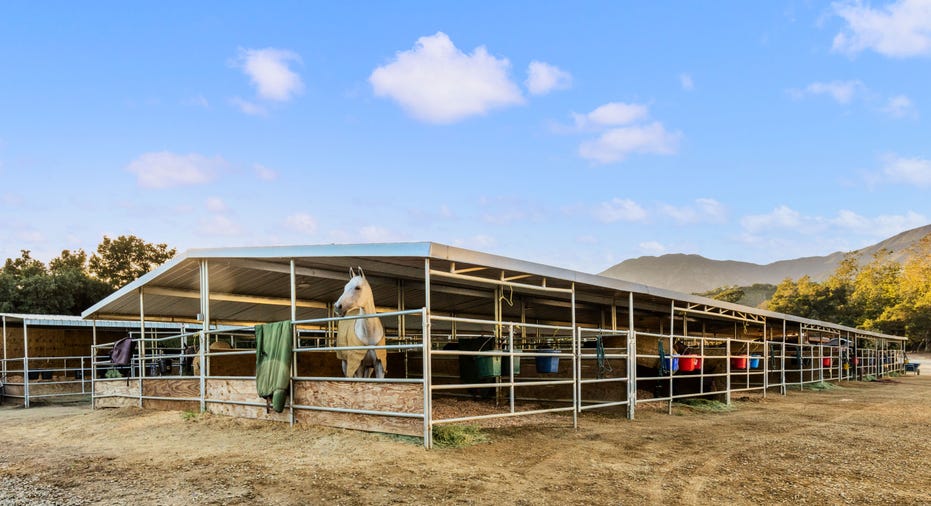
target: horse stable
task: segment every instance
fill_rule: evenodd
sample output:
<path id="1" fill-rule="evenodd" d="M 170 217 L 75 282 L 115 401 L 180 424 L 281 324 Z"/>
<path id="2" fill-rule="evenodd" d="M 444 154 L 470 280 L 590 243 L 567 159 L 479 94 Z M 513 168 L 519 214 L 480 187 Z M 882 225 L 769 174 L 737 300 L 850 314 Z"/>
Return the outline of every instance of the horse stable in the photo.
<path id="1" fill-rule="evenodd" d="M 422 437 L 425 448 L 431 448 L 433 426 L 497 418 L 561 412 L 576 427 L 587 411 L 600 410 L 633 419 L 639 406 L 655 402 L 672 409 L 672 403 L 700 396 L 730 403 L 732 394 L 750 392 L 765 396 L 808 384 L 883 376 L 904 369 L 903 338 L 732 304 L 609 278 L 435 243 L 393 243 L 201 249 L 189 250 L 84 311 L 85 320 L 130 320 L 140 329 L 128 374 L 100 374 L 115 368 L 110 355 L 113 342 L 95 341 L 92 368 L 94 407 L 128 406 L 198 411 L 292 423 L 307 423 Z M 336 300 L 347 301 L 351 287 L 372 299 L 356 303 L 357 311 L 337 311 Z M 188 325 L 189 332 L 151 334 L 144 329 L 165 322 Z M 276 392 L 277 406 L 257 392 L 257 382 Z M 185 365 L 167 369 L 152 366 L 167 361 Z M 355 339 L 338 338 L 347 332 L 356 332 Z M 368 328 L 382 334 L 363 336 Z"/>

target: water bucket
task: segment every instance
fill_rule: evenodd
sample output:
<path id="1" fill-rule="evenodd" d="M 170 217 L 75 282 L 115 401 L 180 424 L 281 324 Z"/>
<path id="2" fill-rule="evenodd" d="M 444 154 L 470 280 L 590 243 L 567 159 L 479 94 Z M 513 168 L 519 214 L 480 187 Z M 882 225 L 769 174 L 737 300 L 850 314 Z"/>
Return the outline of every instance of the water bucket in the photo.
<path id="1" fill-rule="evenodd" d="M 732 368 L 737 369 L 746 369 L 748 360 L 746 357 L 732 357 L 731 362 Z"/>
<path id="2" fill-rule="evenodd" d="M 853 365 L 855 366 L 859 365 L 859 359 L 858 357 L 854 357 L 852 360 Z"/>
<path id="3" fill-rule="evenodd" d="M 501 357 L 476 357 L 476 366 L 478 377 L 493 377 L 501 375 Z"/>
<path id="4" fill-rule="evenodd" d="M 750 360 L 750 368 L 755 369 L 759 368 L 761 363 L 761 355 L 757 354 L 752 354 Z"/>
<path id="5" fill-rule="evenodd" d="M 701 365 L 701 358 L 697 356 L 691 355 L 684 355 L 679 357 L 679 370 L 683 372 L 691 372 L 700 369 Z"/>
<path id="6" fill-rule="evenodd" d="M 520 350 L 514 350 L 515 355 L 513 358 L 513 365 L 512 369 L 514 375 L 519 375 L 521 367 L 521 357 L 517 354 L 519 354 Z M 507 370 L 507 365 L 510 360 L 510 357 L 504 357 L 503 362 L 502 370 Z"/>
<path id="7" fill-rule="evenodd" d="M 551 357 L 539 356 L 535 358 L 537 373 L 554 373 L 558 372 L 558 367 L 559 357 L 557 356 Z M 560 354 L 560 350 L 546 349 L 537 349 L 536 353 Z"/>
<path id="8" fill-rule="evenodd" d="M 831 367 L 832 365 L 832 358 L 830 357 L 826 357 L 822 359 L 823 367 Z"/>
<path id="9" fill-rule="evenodd" d="M 679 370 L 680 365 L 680 361 L 678 355 L 673 355 L 671 356 L 667 356 L 664 361 L 664 365 L 666 370 L 670 373 L 674 373 Z"/>

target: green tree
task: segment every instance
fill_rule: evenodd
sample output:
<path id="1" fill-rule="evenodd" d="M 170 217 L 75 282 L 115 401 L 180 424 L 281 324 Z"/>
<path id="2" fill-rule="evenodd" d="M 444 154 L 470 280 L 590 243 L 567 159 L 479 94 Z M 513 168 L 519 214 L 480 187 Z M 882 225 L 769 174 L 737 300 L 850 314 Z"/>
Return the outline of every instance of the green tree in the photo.
<path id="1" fill-rule="evenodd" d="M 733 303 L 739 303 L 739 301 L 745 297 L 745 290 L 735 285 L 736 286 L 727 286 L 714 289 L 703 293 L 699 293 L 699 295 L 711 298 L 716 300 Z"/>
<path id="2" fill-rule="evenodd" d="M 88 258 L 86 253 L 80 249 L 75 252 L 63 250 L 60 256 L 49 261 L 49 275 L 52 279 L 57 296 L 56 302 L 58 310 L 53 313 L 60 314 L 78 314 L 98 301 L 114 290 L 109 284 L 90 275 L 88 269 Z"/>
<path id="3" fill-rule="evenodd" d="M 899 284 L 899 298 L 897 303 L 886 311 L 886 319 L 902 322 L 905 334 L 909 339 L 909 343 L 913 349 L 931 350 L 931 235 L 924 238 L 916 244 L 909 258 L 902 267 Z"/>
<path id="4" fill-rule="evenodd" d="M 902 265 L 891 259 L 891 252 L 884 249 L 875 253 L 871 262 L 860 268 L 854 279 L 854 287 L 847 302 L 856 316 L 856 324 L 865 328 L 891 334 L 904 335 L 905 323 L 898 312 L 893 310 L 901 301 L 901 279 Z"/>
<path id="5" fill-rule="evenodd" d="M 97 248 L 97 252 L 92 255 L 89 261 L 89 268 L 91 273 L 114 288 L 123 286 L 157 267 L 174 256 L 176 250 L 164 244 L 154 244 L 146 242 L 135 236 L 131 235 L 110 239 L 106 235 Z"/>
<path id="6" fill-rule="evenodd" d="M 843 315 L 842 309 L 844 302 L 843 296 L 844 292 L 833 289 L 829 284 L 815 282 L 808 276 L 804 276 L 797 281 L 785 279 L 778 285 L 773 296 L 765 305 L 766 309 L 778 312 L 815 319 L 840 323 Z"/>
<path id="7" fill-rule="evenodd" d="M 56 314 L 77 315 L 113 290 L 109 285 L 88 275 L 86 271 L 86 254 L 81 249 L 74 253 L 65 249 L 59 257 L 50 261 L 48 269 L 41 261 L 32 258 L 28 250 L 23 250 L 20 258 L 7 260 L 0 274 L 0 311 L 31 314 Z"/>

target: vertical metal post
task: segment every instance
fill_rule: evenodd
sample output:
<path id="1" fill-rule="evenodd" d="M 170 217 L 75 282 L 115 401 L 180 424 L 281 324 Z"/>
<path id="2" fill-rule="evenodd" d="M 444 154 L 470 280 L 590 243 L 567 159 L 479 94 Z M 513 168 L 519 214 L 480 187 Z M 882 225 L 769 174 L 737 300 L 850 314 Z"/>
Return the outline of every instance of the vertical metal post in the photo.
<path id="1" fill-rule="evenodd" d="M 433 444 L 432 433 L 432 384 L 431 377 L 432 373 L 431 326 L 431 292 L 430 259 L 425 257 L 424 265 L 425 304 L 422 315 L 423 379 L 424 413 L 424 445 L 425 449 L 431 449 Z"/>
<path id="2" fill-rule="evenodd" d="M 675 301 L 670 299 L 669 342 L 667 359 L 669 367 L 667 368 L 663 364 L 662 368 L 666 368 L 669 372 L 668 381 L 668 388 L 669 398 L 667 402 L 667 412 L 670 416 L 672 413 L 674 390 L 672 364 L 673 347 L 675 330 Z"/>
<path id="3" fill-rule="evenodd" d="M 96 361 L 97 351 L 97 338 L 96 315 L 92 321 L 92 336 L 91 359 L 91 393 L 92 409 L 96 409 L 96 392 L 97 370 L 96 366 L 97 360 Z"/>
<path id="4" fill-rule="evenodd" d="M 289 282 L 290 284 L 290 314 L 292 333 L 291 377 L 289 383 L 289 423 L 292 428 L 295 422 L 294 397 L 294 379 L 297 375 L 297 349 L 299 342 L 297 337 L 298 331 L 294 323 L 297 319 L 296 312 L 296 273 L 295 260 L 291 257 L 290 262 Z"/>
<path id="5" fill-rule="evenodd" d="M 3 351 L 2 374 L 2 381 L 4 384 L 7 380 L 7 362 L 8 358 L 7 341 L 6 315 L 2 316 L 2 329 Z"/>
<path id="6" fill-rule="evenodd" d="M 785 319 L 783 319 L 782 332 L 782 338 L 780 364 L 780 387 L 782 395 L 787 395 L 785 368 L 786 341 L 787 323 Z"/>
<path id="7" fill-rule="evenodd" d="M 611 328 L 612 332 L 617 332 L 617 306 L 616 297 L 612 297 L 611 310 Z"/>
<path id="8" fill-rule="evenodd" d="M 200 400 L 200 413 L 206 412 L 206 386 L 205 382 L 207 366 L 206 357 L 207 335 L 210 320 L 209 311 L 209 265 L 207 259 L 202 259 L 200 265 L 200 292 L 201 320 L 202 329 L 199 336 L 199 355 L 200 365 L 199 378 Z"/>
<path id="9" fill-rule="evenodd" d="M 726 356 L 727 356 L 725 365 L 726 367 L 726 390 L 725 394 L 726 400 L 726 404 L 729 405 L 731 404 L 731 362 L 732 346 L 731 346 L 733 338 L 730 337 L 726 339 Z M 735 321 L 735 335 L 737 325 Z"/>
<path id="10" fill-rule="evenodd" d="M 824 359 L 824 348 L 823 341 L 819 343 L 818 350 L 819 350 L 818 367 L 818 372 L 819 382 L 824 382 L 824 365 L 823 367 Z"/>
<path id="11" fill-rule="evenodd" d="M 631 420 L 635 419 L 637 383 L 636 367 L 637 357 L 636 333 L 634 329 L 634 301 L 633 292 L 628 292 L 628 323 L 627 346 L 627 358 L 626 362 L 627 366 L 627 418 Z"/>
<path id="12" fill-rule="evenodd" d="M 571 333 L 573 361 L 573 375 L 575 386 L 573 389 L 573 404 L 575 408 L 573 411 L 573 427 L 578 429 L 578 414 L 580 410 L 581 401 L 580 364 L 580 333 L 577 329 L 576 324 L 576 298 L 575 283 L 571 283 Z"/>
<path id="13" fill-rule="evenodd" d="M 768 343 L 769 340 L 768 335 L 768 320 L 764 319 L 763 326 L 763 350 L 762 354 L 763 384 L 763 398 L 765 399 L 767 394 L 769 370 L 768 369 L 768 361 L 769 357 L 768 348 L 769 348 Z"/>
<path id="14" fill-rule="evenodd" d="M 510 323 L 508 330 L 508 340 L 509 362 L 509 394 L 510 413 L 515 413 L 515 409 L 514 362 L 515 358 L 514 347 L 514 324 Z"/>
<path id="15" fill-rule="evenodd" d="M 24 348 L 23 367 L 24 373 L 23 377 L 24 387 L 24 407 L 29 409 L 30 405 L 29 380 L 29 371 L 28 338 L 28 326 L 27 321 L 23 318 L 23 338 Z"/>
<path id="16" fill-rule="evenodd" d="M 140 287 L 138 292 L 139 296 L 140 330 L 139 356 L 138 360 L 139 364 L 139 375 L 138 379 L 139 393 L 138 407 L 143 408 L 143 387 L 145 376 L 146 337 L 145 330 L 145 322 L 144 295 L 143 288 Z"/>

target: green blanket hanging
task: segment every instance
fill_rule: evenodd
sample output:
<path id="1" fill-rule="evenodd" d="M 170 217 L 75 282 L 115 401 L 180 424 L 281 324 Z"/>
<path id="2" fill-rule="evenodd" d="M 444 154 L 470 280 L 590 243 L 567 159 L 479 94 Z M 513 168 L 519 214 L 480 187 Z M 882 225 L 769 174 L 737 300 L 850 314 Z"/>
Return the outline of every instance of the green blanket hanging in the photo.
<path id="1" fill-rule="evenodd" d="M 256 345 L 256 383 L 258 396 L 271 403 L 271 408 L 280 413 L 284 408 L 289 392 L 291 373 L 292 339 L 292 328 L 290 320 L 267 324 L 257 325 L 255 329 Z"/>

